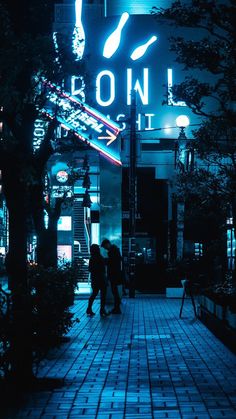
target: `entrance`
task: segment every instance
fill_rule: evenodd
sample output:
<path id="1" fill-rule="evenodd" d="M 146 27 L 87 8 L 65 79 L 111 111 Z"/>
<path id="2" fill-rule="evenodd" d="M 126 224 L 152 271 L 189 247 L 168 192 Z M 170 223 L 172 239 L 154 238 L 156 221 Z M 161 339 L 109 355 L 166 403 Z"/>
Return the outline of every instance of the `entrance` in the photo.
<path id="1" fill-rule="evenodd" d="M 55 201 L 61 199 L 66 195 L 65 201 L 61 208 L 61 213 L 58 222 L 57 238 L 59 263 L 72 262 L 78 262 L 80 265 L 79 282 L 88 283 L 89 276 L 88 269 L 88 265 L 91 244 L 100 244 L 103 239 L 107 238 L 121 249 L 121 167 L 112 163 L 102 156 L 95 149 L 83 148 L 78 151 L 55 155 L 50 159 L 48 167 L 49 179 L 49 183 L 51 187 L 51 200 Z"/>
<path id="2" fill-rule="evenodd" d="M 137 193 L 136 236 L 136 290 L 143 292 L 164 293 L 166 288 L 165 279 L 165 268 L 168 250 L 168 186 L 166 181 L 155 179 L 155 168 L 137 168 Z M 128 172 L 128 168 L 123 169 L 122 196 L 123 202 L 123 218 L 122 222 L 123 236 L 123 252 L 124 258 L 127 262 L 129 226 Z"/>

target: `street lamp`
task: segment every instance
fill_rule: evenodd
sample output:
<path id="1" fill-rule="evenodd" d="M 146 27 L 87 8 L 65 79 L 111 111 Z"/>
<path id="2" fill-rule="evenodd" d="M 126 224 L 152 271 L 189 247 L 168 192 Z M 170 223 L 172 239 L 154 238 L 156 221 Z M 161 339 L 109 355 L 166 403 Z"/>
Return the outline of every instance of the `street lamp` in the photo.
<path id="1" fill-rule="evenodd" d="M 189 126 L 190 122 L 189 117 L 185 115 L 181 115 L 176 118 L 176 124 L 179 128 L 180 130 L 178 138 L 176 143 L 175 156 L 175 167 L 179 169 L 182 172 L 186 170 L 188 170 L 188 168 L 192 166 L 192 155 L 191 150 L 186 143 L 187 142 L 187 138 L 185 133 L 185 129 Z"/>
<path id="2" fill-rule="evenodd" d="M 189 157 L 187 149 L 187 138 L 185 133 L 185 129 L 190 123 L 189 118 L 185 115 L 181 115 L 176 118 L 176 124 L 180 130 L 178 138 L 176 143 L 175 154 L 175 167 L 179 173 L 183 173 L 188 170 L 189 162 Z M 183 258 L 184 250 L 184 222 L 185 204 L 184 200 L 180 200 L 177 202 L 176 213 L 176 231 L 177 235 L 176 240 L 176 254 L 177 260 L 181 260 Z"/>
<path id="3" fill-rule="evenodd" d="M 184 131 L 184 130 L 188 125 L 189 127 L 190 122 L 189 118 L 185 115 L 181 115 L 176 118 L 176 125 L 180 128 L 183 133 Z"/>

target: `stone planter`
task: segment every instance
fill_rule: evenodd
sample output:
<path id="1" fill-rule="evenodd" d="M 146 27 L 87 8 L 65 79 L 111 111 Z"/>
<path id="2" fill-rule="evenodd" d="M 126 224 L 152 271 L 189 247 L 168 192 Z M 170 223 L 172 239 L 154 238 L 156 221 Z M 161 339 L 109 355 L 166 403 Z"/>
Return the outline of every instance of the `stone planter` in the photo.
<path id="1" fill-rule="evenodd" d="M 225 314 L 226 308 L 225 307 L 219 304 L 216 304 L 215 302 L 215 312 L 216 318 L 217 316 L 220 320 L 224 320 L 225 316 Z"/>
<path id="2" fill-rule="evenodd" d="M 211 314 L 215 314 L 215 302 L 209 298 L 205 296 L 204 299 L 204 304 L 206 308 Z"/>
<path id="3" fill-rule="evenodd" d="M 198 317 L 206 326 L 212 332 L 227 346 L 236 354 L 236 313 L 230 310 L 229 306 L 224 305 L 219 303 L 219 300 L 216 302 L 212 299 L 206 296 L 199 296 L 199 310 Z"/>
<path id="4" fill-rule="evenodd" d="M 229 307 L 227 307 L 226 312 L 226 320 L 228 324 L 231 328 L 236 330 L 236 313 L 231 312 L 231 311 Z"/>

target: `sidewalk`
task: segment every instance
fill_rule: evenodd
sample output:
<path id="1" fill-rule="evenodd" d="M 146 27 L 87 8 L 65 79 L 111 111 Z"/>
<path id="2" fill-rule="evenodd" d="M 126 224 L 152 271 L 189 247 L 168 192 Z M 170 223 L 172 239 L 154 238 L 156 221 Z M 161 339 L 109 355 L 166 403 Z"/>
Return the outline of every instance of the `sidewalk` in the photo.
<path id="1" fill-rule="evenodd" d="M 184 304 L 183 319 L 179 320 L 180 300 L 168 299 L 141 295 L 134 299 L 123 299 L 122 315 L 113 315 L 108 318 L 100 319 L 98 301 L 95 302 L 96 316 L 89 318 L 85 315 L 87 301 L 78 299 L 73 309 L 80 322 L 75 324 L 70 333 L 71 341 L 65 344 L 52 355 L 42 366 L 40 372 L 40 377 L 65 377 L 65 387 L 50 392 L 32 393 L 17 414 L 11 415 L 10 418 L 77 419 L 81 418 L 92 419 L 132 419 L 177 418 L 190 419 L 224 418 L 231 419 L 236 418 L 236 357 L 216 339 L 200 321 L 194 321 L 192 307 L 188 301 Z"/>

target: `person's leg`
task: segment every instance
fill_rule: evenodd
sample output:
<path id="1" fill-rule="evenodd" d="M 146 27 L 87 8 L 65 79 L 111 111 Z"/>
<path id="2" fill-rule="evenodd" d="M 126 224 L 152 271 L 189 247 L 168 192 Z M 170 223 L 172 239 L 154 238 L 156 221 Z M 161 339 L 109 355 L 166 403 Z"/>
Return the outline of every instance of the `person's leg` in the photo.
<path id="1" fill-rule="evenodd" d="M 89 299 L 88 303 L 87 314 L 93 315 L 96 314 L 92 312 L 92 305 L 94 301 L 97 296 L 99 291 L 99 287 L 95 286 L 92 286 L 92 293 Z"/>
<path id="2" fill-rule="evenodd" d="M 107 314 L 105 310 L 106 296 L 106 286 L 104 285 L 103 284 L 100 288 L 100 313 L 101 315 L 104 314 L 106 315 Z"/>
<path id="3" fill-rule="evenodd" d="M 120 312 L 120 298 L 117 285 L 115 283 L 111 282 L 111 289 L 114 299 L 114 309 L 112 311 L 115 315 L 116 313 L 119 314 Z"/>

